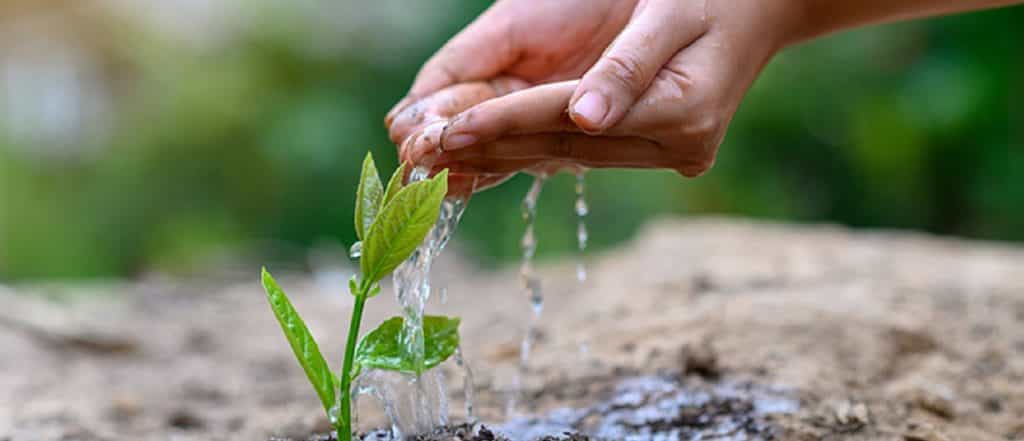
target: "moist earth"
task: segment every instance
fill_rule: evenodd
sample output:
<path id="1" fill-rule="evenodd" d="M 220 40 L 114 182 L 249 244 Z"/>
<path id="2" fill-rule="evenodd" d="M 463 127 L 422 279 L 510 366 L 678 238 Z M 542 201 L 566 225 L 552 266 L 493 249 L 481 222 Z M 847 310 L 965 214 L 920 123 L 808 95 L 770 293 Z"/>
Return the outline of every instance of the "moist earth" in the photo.
<path id="1" fill-rule="evenodd" d="M 588 258 L 589 280 L 578 285 L 572 259 L 539 264 L 547 301 L 515 419 L 503 417 L 529 309 L 513 269 L 491 272 L 477 269 L 453 246 L 435 266 L 434 285 L 447 288 L 446 304 L 436 295 L 427 311 L 463 317 L 464 353 L 475 372 L 476 413 L 483 425 L 449 427 L 427 439 L 500 439 L 502 429 L 549 426 L 551 439 L 579 439 L 621 430 L 675 433 L 682 439 L 745 436 L 749 439 L 1024 440 L 1024 248 L 898 232 L 856 232 L 834 226 L 784 225 L 725 219 L 663 220 L 649 225 L 630 243 Z M 257 280 L 260 262 L 247 262 L 228 278 L 182 281 L 151 277 L 136 282 L 0 287 L 0 440 L 233 440 L 302 439 L 330 431 L 325 416 L 275 323 Z M 334 366 L 339 365 L 350 298 L 345 292 L 345 271 L 307 271 L 270 264 Z M 460 370 L 446 363 L 453 422 L 464 421 Z M 399 310 L 388 294 L 369 303 L 364 331 Z M 388 423 L 371 400 L 360 400 L 360 428 L 385 427 Z M 634 381 L 664 392 L 646 392 L 616 409 Z M 638 418 L 636 410 L 663 403 L 652 417 Z M 707 432 L 724 427 L 740 428 L 730 433 Z"/>

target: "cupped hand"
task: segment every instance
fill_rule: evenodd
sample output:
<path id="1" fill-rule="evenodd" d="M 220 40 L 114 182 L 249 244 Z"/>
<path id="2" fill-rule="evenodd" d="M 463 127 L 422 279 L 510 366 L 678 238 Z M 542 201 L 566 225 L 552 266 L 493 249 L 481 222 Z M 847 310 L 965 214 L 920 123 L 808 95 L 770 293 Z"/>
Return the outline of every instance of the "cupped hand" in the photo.
<path id="1" fill-rule="evenodd" d="M 598 134 L 583 130 L 567 110 L 588 79 L 539 85 L 482 102 L 461 113 L 449 122 L 437 144 L 443 151 L 435 161 L 435 167 L 447 167 L 460 173 L 508 173 L 520 170 L 571 164 L 594 167 L 668 168 L 690 177 L 700 175 L 712 165 L 731 118 L 754 79 L 773 54 L 782 46 L 786 34 L 778 32 L 786 25 L 781 11 L 771 12 L 771 0 L 711 1 L 704 10 L 709 27 L 697 40 L 677 52 L 656 71 L 650 84 L 627 110 L 620 121 Z M 407 153 L 414 162 L 424 150 L 415 148 Z"/>
<path id="2" fill-rule="evenodd" d="M 711 27 L 710 12 L 712 0 L 504 0 L 498 2 L 449 42 L 422 67 L 407 97 L 393 108 L 392 115 L 421 98 L 448 86 L 464 82 L 490 79 L 499 75 L 514 76 L 535 84 L 583 78 L 569 105 L 572 120 L 582 129 L 591 133 L 599 133 L 619 122 L 655 79 L 660 69 L 681 50 L 702 37 Z"/>
<path id="3" fill-rule="evenodd" d="M 417 76 L 406 98 L 396 104 L 389 114 L 389 120 L 415 102 L 440 90 L 459 83 L 490 80 L 502 76 L 516 77 L 534 84 L 578 78 L 591 67 L 627 24 L 639 0 L 499 0 L 465 29 L 455 36 L 424 64 Z"/>

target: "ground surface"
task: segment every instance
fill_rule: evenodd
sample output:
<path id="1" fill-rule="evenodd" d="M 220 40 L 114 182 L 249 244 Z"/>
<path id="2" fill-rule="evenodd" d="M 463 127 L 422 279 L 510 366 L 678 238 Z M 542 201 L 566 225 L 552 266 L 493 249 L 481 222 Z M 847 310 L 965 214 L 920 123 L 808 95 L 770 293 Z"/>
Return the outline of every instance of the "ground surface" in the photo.
<path id="1" fill-rule="evenodd" d="M 590 279 L 580 287 L 574 280 L 572 261 L 542 267 L 548 300 L 520 413 L 591 405 L 624 377 L 657 374 L 713 387 L 737 383 L 784 392 L 799 402 L 799 409 L 770 418 L 778 439 L 1024 440 L 1024 250 L 1007 246 L 888 233 L 854 233 L 831 227 L 787 226 L 707 219 L 696 221 L 662 221 L 649 226 L 631 245 L 589 259 Z M 301 438 L 325 429 L 326 422 L 267 307 L 253 267 L 252 282 L 231 285 L 150 283 L 117 287 L 115 295 L 57 302 L 0 291 L 0 440 L 264 440 L 271 435 Z M 480 273 L 459 262 L 456 249 L 440 265 L 437 284 L 448 287 L 447 303 L 433 302 L 430 311 L 462 316 L 466 356 L 476 371 L 477 407 L 485 422 L 500 419 L 529 308 L 517 289 L 516 272 Z M 350 300 L 341 292 L 328 294 L 318 282 L 278 275 L 332 362 L 338 361 Z M 397 310 L 388 294 L 370 303 L 367 328 Z M 363 427 L 384 423 L 364 402 Z M 458 376 L 450 365 L 453 397 L 461 396 Z"/>

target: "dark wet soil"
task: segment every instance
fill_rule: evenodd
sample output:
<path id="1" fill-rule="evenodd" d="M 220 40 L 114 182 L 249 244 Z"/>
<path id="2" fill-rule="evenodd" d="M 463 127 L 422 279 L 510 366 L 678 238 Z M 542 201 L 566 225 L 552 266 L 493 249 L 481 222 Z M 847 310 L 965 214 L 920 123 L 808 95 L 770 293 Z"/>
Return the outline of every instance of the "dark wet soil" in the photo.
<path id="1" fill-rule="evenodd" d="M 541 415 L 517 417 L 502 424 L 456 425 L 437 428 L 434 432 L 408 438 L 417 441 L 570 441 L 611 440 L 660 441 L 713 439 L 720 440 L 770 440 L 778 437 L 778 429 L 771 424 L 771 416 L 796 412 L 800 403 L 784 392 L 748 383 L 719 382 L 709 383 L 700 378 L 671 376 L 646 376 L 618 380 L 609 394 L 593 405 L 583 408 L 560 408 Z M 378 430 L 360 435 L 362 441 L 397 441 L 389 430 Z M 326 436 L 313 436 L 307 441 L 328 441 L 332 439 Z M 278 438 L 270 441 L 291 441 Z"/>

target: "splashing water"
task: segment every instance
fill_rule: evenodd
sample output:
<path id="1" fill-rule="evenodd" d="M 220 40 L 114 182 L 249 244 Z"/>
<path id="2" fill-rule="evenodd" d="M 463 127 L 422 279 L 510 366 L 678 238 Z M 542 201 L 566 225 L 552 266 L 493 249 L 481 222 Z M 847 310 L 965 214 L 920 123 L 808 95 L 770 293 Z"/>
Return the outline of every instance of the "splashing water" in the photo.
<path id="1" fill-rule="evenodd" d="M 508 417 L 515 412 L 521 392 L 523 380 L 527 370 L 531 351 L 536 337 L 536 328 L 543 310 L 543 294 L 539 277 L 534 273 L 533 262 L 537 244 L 535 233 L 536 205 L 547 176 L 536 176 L 522 203 L 522 214 L 525 224 L 525 229 L 521 244 L 522 254 L 520 273 L 520 281 L 522 289 L 527 296 L 533 313 L 528 321 L 526 331 L 521 345 L 519 363 L 506 404 L 505 412 Z"/>
<path id="2" fill-rule="evenodd" d="M 576 173 L 576 179 L 575 188 L 576 198 L 574 206 L 574 211 L 577 217 L 577 237 L 578 252 L 576 268 L 576 273 L 577 281 L 581 283 L 586 281 L 587 277 L 587 273 L 584 261 L 584 253 L 586 249 L 589 235 L 586 225 L 586 217 L 589 213 L 589 208 L 586 200 L 585 191 L 585 171 L 581 170 Z"/>
<path id="3" fill-rule="evenodd" d="M 359 398 L 364 395 L 373 397 L 383 408 L 385 414 L 391 423 L 391 433 L 394 439 L 404 439 L 405 435 L 430 432 L 434 427 L 448 424 L 448 413 L 446 379 L 440 369 L 432 369 L 419 376 L 412 374 L 373 369 L 361 373 L 354 383 L 352 400 L 353 408 L 353 427 L 358 427 L 359 409 Z"/>

